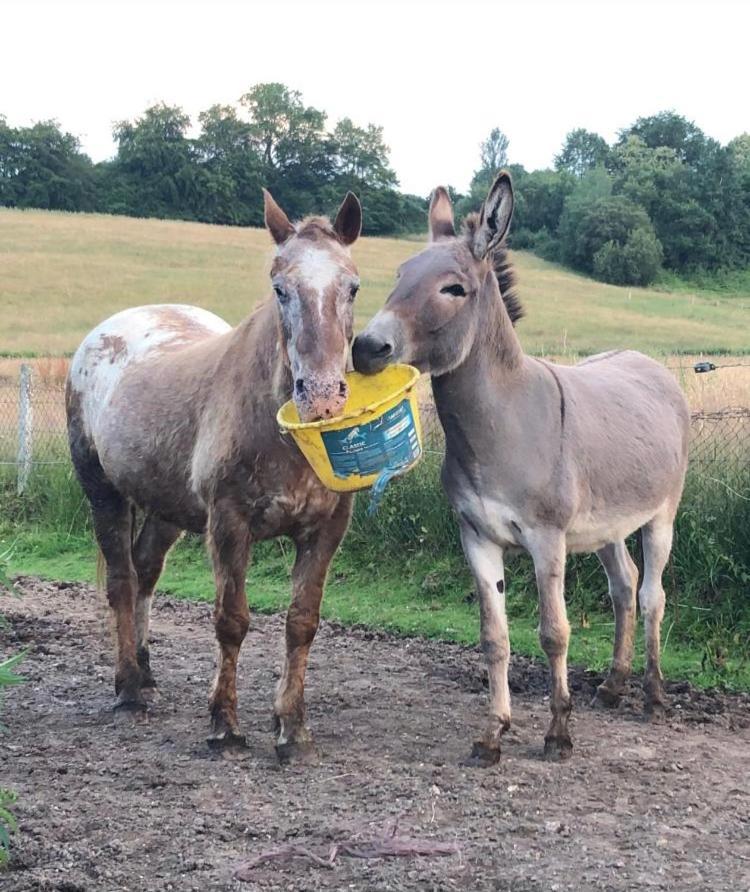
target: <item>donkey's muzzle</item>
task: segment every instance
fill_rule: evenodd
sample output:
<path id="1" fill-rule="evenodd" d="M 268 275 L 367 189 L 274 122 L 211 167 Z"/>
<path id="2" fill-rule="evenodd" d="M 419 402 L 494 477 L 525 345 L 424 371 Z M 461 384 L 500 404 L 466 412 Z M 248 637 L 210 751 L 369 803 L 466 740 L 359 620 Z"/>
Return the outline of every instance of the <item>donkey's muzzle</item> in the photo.
<path id="1" fill-rule="evenodd" d="M 356 371 L 366 374 L 371 374 L 381 371 L 391 361 L 394 351 L 393 344 L 378 335 L 363 333 L 354 340 L 352 351 L 353 364 Z"/>

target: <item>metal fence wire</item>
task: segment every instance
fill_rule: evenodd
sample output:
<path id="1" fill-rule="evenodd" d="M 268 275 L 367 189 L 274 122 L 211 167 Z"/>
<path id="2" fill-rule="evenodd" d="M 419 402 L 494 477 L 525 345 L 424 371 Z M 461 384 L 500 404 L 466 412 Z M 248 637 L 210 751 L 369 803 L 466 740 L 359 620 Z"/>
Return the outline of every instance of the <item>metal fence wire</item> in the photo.
<path id="1" fill-rule="evenodd" d="M 65 411 L 64 382 L 58 379 L 48 380 L 33 371 L 30 365 L 22 365 L 19 373 L 0 378 L 0 470 L 16 478 L 18 490 L 22 493 L 31 474 L 44 473 L 45 467 L 69 464 Z M 746 469 L 750 464 L 750 407 L 728 407 L 715 411 L 693 411 L 691 418 L 691 434 L 690 457 L 692 468 L 704 474 L 719 474 Z M 426 447 L 431 452 L 442 452 L 442 434 L 432 401 L 423 398 L 422 414 L 426 437 Z"/>

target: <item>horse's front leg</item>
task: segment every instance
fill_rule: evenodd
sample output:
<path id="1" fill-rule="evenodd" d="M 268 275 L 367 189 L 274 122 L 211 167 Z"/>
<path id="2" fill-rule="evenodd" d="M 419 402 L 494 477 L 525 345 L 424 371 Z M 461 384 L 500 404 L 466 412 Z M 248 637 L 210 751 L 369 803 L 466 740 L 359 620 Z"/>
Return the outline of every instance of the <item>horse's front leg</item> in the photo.
<path id="1" fill-rule="evenodd" d="M 469 763 L 484 766 L 492 765 L 499 760 L 501 749 L 501 738 L 511 725 L 511 712 L 508 674 L 510 647 L 506 614 L 503 551 L 500 547 L 477 533 L 473 527 L 461 523 L 461 539 L 464 552 L 473 574 L 480 606 L 481 630 L 480 634 L 481 646 L 487 664 L 489 687 L 489 718 L 483 735 L 474 743 Z"/>
<path id="2" fill-rule="evenodd" d="M 545 757 L 563 760 L 572 755 L 572 744 L 568 728 L 568 722 L 572 707 L 568 686 L 567 669 L 567 656 L 570 633 L 564 596 L 565 559 L 566 555 L 564 534 L 556 530 L 547 530 L 535 536 L 528 547 L 534 562 L 539 596 L 540 623 L 539 627 L 540 643 L 547 656 L 551 674 L 551 691 L 550 704 L 552 720 L 545 738 Z"/>
<path id="3" fill-rule="evenodd" d="M 249 627 L 249 611 L 245 590 L 245 579 L 251 544 L 249 529 L 246 520 L 229 500 L 223 498 L 213 505 L 210 511 L 208 531 L 216 584 L 216 598 L 214 616 L 216 636 L 219 646 L 219 663 L 210 702 L 211 723 L 212 727 L 208 741 L 211 746 L 245 745 L 245 738 L 240 729 L 237 714 L 236 674 L 240 649 Z"/>
<path id="4" fill-rule="evenodd" d="M 292 574 L 292 600 L 286 618 L 286 658 L 275 696 L 274 709 L 276 729 L 278 733 L 276 749 L 279 760 L 285 762 L 297 756 L 304 756 L 312 752 L 312 737 L 305 723 L 304 683 L 309 652 L 319 625 L 320 606 L 329 565 L 347 529 L 351 512 L 352 497 L 342 496 L 332 517 L 321 521 L 319 526 L 299 533 L 295 538 L 296 558 Z"/>

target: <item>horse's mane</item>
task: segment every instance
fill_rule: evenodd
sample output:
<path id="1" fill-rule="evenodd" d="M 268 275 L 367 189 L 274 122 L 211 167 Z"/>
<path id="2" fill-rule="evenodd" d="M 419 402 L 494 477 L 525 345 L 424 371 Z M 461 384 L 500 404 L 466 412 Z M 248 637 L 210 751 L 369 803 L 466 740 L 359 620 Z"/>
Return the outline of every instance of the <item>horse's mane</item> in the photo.
<path id="1" fill-rule="evenodd" d="M 308 216 L 295 225 L 297 237 L 306 239 L 315 240 L 322 235 L 336 240 L 340 240 L 328 218 L 320 216 Z"/>
<path id="2" fill-rule="evenodd" d="M 492 251 L 491 260 L 501 295 L 507 312 L 513 325 L 524 316 L 525 312 L 517 292 L 517 281 L 515 271 L 510 259 L 507 247 L 504 241 Z M 470 246 L 473 242 L 475 233 L 479 225 L 479 213 L 471 213 L 465 219 L 463 225 L 463 234 Z"/>

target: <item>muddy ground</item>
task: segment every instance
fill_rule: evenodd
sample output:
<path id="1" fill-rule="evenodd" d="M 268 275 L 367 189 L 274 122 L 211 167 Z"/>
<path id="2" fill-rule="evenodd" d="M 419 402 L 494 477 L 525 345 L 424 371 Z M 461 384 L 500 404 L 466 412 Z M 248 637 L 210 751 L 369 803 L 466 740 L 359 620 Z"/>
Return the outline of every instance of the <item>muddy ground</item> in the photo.
<path id="1" fill-rule="evenodd" d="M 248 889 L 499 890 L 750 890 L 750 696 L 696 692 L 686 685 L 670 684 L 672 711 L 666 725 L 644 724 L 637 684 L 615 714 L 587 707 L 597 676 L 573 669 L 575 753 L 570 763 L 549 764 L 540 755 L 547 720 L 546 677 L 543 667 L 518 657 L 513 662 L 514 721 L 500 765 L 487 770 L 461 767 L 485 710 L 484 672 L 479 651 L 430 641 L 399 639 L 323 623 L 314 648 L 308 678 L 309 718 L 320 750 L 317 765 L 278 767 L 268 717 L 281 659 L 282 617 L 255 617 L 241 661 L 240 707 L 249 746 L 243 753 L 214 754 L 205 746 L 207 691 L 213 668 L 214 652 L 209 606 L 158 598 L 154 609 L 152 658 L 161 698 L 144 718 L 112 714 L 111 657 L 104 610 L 91 587 L 23 580 L 20 599 L 0 598 L 10 626 L 0 629 L 0 654 L 33 645 L 22 669 L 29 682 L 7 694 L 3 721 L 12 731 L 0 741 L 0 784 L 17 790 L 19 826 L 9 871 L 0 877 L 2 890 L 165 890 Z M 248 882 L 233 877 L 242 863 L 289 843 L 327 859 L 331 844 L 354 839 L 361 845 L 391 830 L 397 817 L 397 837 L 456 844 L 457 853 L 442 857 L 360 859 L 339 855 L 330 869 L 304 856 L 287 856 L 247 871 Z"/>

